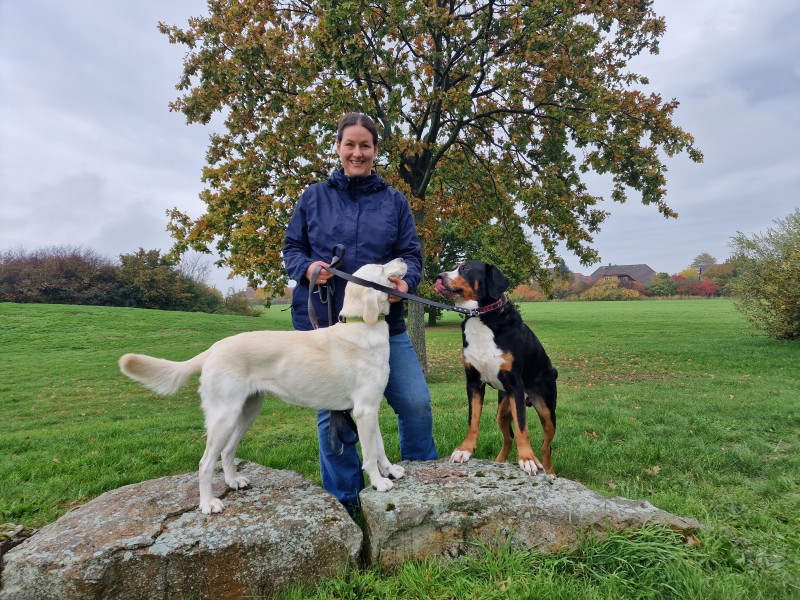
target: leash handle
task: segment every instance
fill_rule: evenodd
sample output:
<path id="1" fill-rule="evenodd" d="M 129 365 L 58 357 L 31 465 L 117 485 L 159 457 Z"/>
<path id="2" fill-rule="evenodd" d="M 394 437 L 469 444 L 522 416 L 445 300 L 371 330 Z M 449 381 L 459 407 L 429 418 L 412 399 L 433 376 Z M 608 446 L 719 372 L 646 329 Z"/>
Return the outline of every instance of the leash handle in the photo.
<path id="1" fill-rule="evenodd" d="M 323 267 L 317 265 L 312 272 L 311 279 L 309 283 L 308 306 L 307 310 L 309 318 L 314 329 L 319 329 L 319 324 L 317 316 L 312 303 L 312 293 L 318 293 L 322 302 L 328 305 L 329 326 L 331 324 L 332 316 L 331 296 L 332 288 L 332 284 L 326 284 L 326 296 L 324 300 L 322 286 L 316 283 L 319 273 Z M 333 256 L 330 262 L 330 268 L 325 270 L 333 269 L 342 263 L 346 250 L 346 246 L 338 244 L 333 247 L 332 252 Z M 319 288 L 317 291 L 313 291 L 315 286 Z"/>
<path id="2" fill-rule="evenodd" d="M 333 255 L 330 263 L 330 267 L 334 268 L 340 265 L 344 258 L 346 251 L 346 247 L 341 244 L 336 244 L 331 251 Z"/>

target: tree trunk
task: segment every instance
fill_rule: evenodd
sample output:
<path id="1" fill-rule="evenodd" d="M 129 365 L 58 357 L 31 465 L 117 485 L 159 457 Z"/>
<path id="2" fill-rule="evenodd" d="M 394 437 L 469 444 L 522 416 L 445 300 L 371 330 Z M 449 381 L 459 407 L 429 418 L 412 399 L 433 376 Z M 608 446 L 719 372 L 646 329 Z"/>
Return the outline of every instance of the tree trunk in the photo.
<path id="1" fill-rule="evenodd" d="M 428 319 L 427 326 L 430 327 L 435 327 L 437 323 L 437 311 L 436 309 L 432 309 L 428 311 Z"/>
<path id="2" fill-rule="evenodd" d="M 415 349 L 425 377 L 427 378 L 428 374 L 428 369 L 425 334 L 424 317 L 424 306 L 417 302 L 408 302 L 408 316 L 407 325 L 409 336 Z"/>
<path id="3" fill-rule="evenodd" d="M 426 379 L 428 375 L 428 368 L 425 333 L 425 315 L 424 306 L 418 302 L 410 301 L 408 305 L 408 317 L 407 326 L 409 335 Z M 413 212 L 414 221 L 418 231 L 424 231 L 425 215 L 424 192 L 418 196 L 420 200 L 420 208 Z M 422 278 L 424 281 L 425 275 L 426 238 L 425 234 L 419 234 L 420 250 L 422 258 Z M 412 190 L 419 190 L 419 185 L 412 185 Z"/>

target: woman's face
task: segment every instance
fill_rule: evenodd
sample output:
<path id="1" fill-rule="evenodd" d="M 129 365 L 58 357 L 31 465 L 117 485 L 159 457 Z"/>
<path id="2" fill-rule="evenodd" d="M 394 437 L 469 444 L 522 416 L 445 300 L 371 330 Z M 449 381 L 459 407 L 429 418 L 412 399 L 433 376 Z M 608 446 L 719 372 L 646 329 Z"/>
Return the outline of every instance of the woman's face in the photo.
<path id="1" fill-rule="evenodd" d="M 342 133 L 342 140 L 336 144 L 336 151 L 341 161 L 345 175 L 353 177 L 365 176 L 371 173 L 376 154 L 376 150 L 371 131 L 360 125 L 352 125 L 345 128 Z"/>

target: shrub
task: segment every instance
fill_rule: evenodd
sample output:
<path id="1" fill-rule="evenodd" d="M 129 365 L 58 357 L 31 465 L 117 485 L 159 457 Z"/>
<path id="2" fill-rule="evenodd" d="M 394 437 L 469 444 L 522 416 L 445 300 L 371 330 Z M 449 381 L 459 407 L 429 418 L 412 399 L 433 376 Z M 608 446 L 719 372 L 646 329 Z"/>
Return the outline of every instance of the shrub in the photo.
<path id="1" fill-rule="evenodd" d="M 245 316 L 260 316 L 262 313 L 262 307 L 256 307 L 251 304 L 247 296 L 245 291 L 237 291 L 226 296 L 222 305 L 216 311 L 221 314 L 235 314 Z"/>
<path id="2" fill-rule="evenodd" d="M 665 296 L 667 297 L 676 295 L 676 282 L 670 278 L 670 276 L 666 273 L 657 273 L 646 287 L 654 296 Z"/>
<path id="3" fill-rule="evenodd" d="M 21 249 L 0 254 L 0 301 L 26 303 L 72 304 L 121 306 L 121 286 L 116 277 L 116 268 L 113 263 L 91 250 L 69 246 L 55 246 L 30 252 Z"/>
<path id="4" fill-rule="evenodd" d="M 715 283 L 711 281 L 705 280 L 694 282 L 692 289 L 692 295 L 698 296 L 709 297 L 716 295 L 718 292 L 718 288 Z"/>
<path id="5" fill-rule="evenodd" d="M 22 249 L 0 253 L 0 302 L 125 306 L 177 310 L 215 312 L 224 304 L 222 294 L 214 288 L 185 274 L 181 269 L 160 255 L 158 250 L 145 251 L 141 249 L 135 254 L 120 256 L 121 264 L 110 261 L 92 250 L 68 246 L 56 246 L 29 252 Z M 193 273 L 202 273 L 195 262 Z"/>
<path id="6" fill-rule="evenodd" d="M 734 264 L 729 261 L 725 263 L 713 265 L 706 268 L 702 273 L 703 281 L 712 281 L 717 287 L 717 294 L 723 296 L 729 296 L 728 286 L 730 282 L 736 275 Z"/>
<path id="7" fill-rule="evenodd" d="M 618 282 L 612 279 L 604 279 L 582 294 L 577 299 L 587 301 L 610 301 L 633 300 L 640 300 L 642 297 L 641 293 L 635 290 L 621 287 Z"/>
<path id="8" fill-rule="evenodd" d="M 642 296 L 648 296 L 652 295 L 652 291 L 648 290 L 646 286 L 639 282 L 634 280 L 627 280 L 629 281 L 620 282 L 620 287 L 638 292 Z"/>
<path id="9" fill-rule="evenodd" d="M 743 313 L 753 327 L 779 339 L 800 339 L 800 256 L 800 208 L 787 217 L 774 221 L 776 227 L 767 230 L 766 234 L 749 237 L 740 232 L 730 240 L 735 253 L 733 259 L 737 275 L 729 286 L 737 308 Z"/>
<path id="10" fill-rule="evenodd" d="M 672 295 L 687 296 L 695 296 L 710 297 L 717 293 L 717 287 L 712 281 L 693 279 L 682 274 L 670 276 L 670 280 L 674 285 L 674 291 Z M 665 286 L 664 289 L 666 292 L 669 288 Z"/>
<path id="11" fill-rule="evenodd" d="M 693 296 L 693 287 L 697 282 L 697 280 L 692 280 L 682 275 L 673 275 L 669 278 L 675 283 L 675 294 L 682 296 Z"/>
<path id="12" fill-rule="evenodd" d="M 187 288 L 185 278 L 170 260 L 161 256 L 159 250 L 145 250 L 141 248 L 134 254 L 124 254 L 120 256 L 121 264 L 118 275 L 124 286 L 126 306 L 167 310 L 191 310 L 192 294 Z"/>
<path id="13" fill-rule="evenodd" d="M 542 301 L 546 300 L 545 294 L 529 285 L 520 284 L 508 295 L 511 302 L 527 302 Z"/>

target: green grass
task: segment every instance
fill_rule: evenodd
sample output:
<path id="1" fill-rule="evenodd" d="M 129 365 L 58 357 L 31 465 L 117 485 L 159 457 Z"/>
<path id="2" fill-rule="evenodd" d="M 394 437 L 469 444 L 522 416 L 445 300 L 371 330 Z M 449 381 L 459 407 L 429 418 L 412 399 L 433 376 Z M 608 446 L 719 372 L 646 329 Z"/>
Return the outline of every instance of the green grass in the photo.
<path id="1" fill-rule="evenodd" d="M 754 336 L 728 300 L 522 304 L 523 315 L 545 345 L 559 372 L 558 431 L 552 448 L 556 472 L 604 494 L 646 499 L 662 509 L 701 520 L 707 525 L 695 547 L 689 547 L 669 532 L 653 530 L 586 541 L 576 553 L 552 556 L 512 552 L 501 544 L 467 560 L 409 563 L 391 577 L 373 569 L 344 573 L 312 590 L 287 591 L 286 598 L 748 598 L 800 597 L 800 344 Z M 222 337 L 250 329 L 290 329 L 289 313 L 276 306 L 259 318 L 74 306 L 0 304 L 0 519 L 36 527 L 52 521 L 71 508 L 119 485 L 195 470 L 204 446 L 203 421 L 193 382 L 173 397 L 159 397 L 121 375 L 115 365 L 120 355 L 131 350 L 174 359 L 187 359 Z M 267 399 L 262 415 L 240 445 L 238 456 L 277 468 L 291 469 L 319 482 L 314 412 Z M 442 325 L 427 331 L 436 442 L 441 456 L 448 456 L 466 431 L 466 400 L 460 361 L 460 318 L 449 313 Z M 501 445 L 494 419 L 494 393 L 489 392 L 476 457 L 492 459 Z M 398 460 L 397 427 L 388 407 L 381 416 L 388 456 Z"/>

